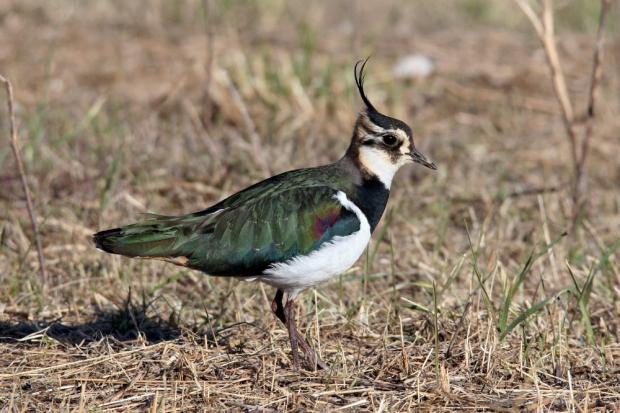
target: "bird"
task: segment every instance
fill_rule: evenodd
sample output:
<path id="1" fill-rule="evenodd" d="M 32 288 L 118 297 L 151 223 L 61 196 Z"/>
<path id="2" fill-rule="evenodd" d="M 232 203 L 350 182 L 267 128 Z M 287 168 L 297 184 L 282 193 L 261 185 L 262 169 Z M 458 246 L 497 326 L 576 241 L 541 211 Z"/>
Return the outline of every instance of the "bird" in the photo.
<path id="1" fill-rule="evenodd" d="M 95 246 L 105 252 L 127 256 L 162 260 L 183 267 L 200 271 L 210 276 L 235 277 L 248 281 L 260 281 L 275 288 L 276 292 L 270 309 L 288 330 L 292 365 L 297 372 L 300 368 L 299 349 L 303 352 L 307 369 L 328 369 L 297 329 L 295 318 L 295 301 L 301 292 L 338 276 L 353 266 L 366 248 L 387 204 L 394 175 L 404 164 L 417 163 L 435 171 L 436 165 L 415 147 L 412 129 L 403 121 L 380 113 L 370 101 L 364 89 L 368 58 L 354 65 L 354 80 L 363 104 L 354 124 L 349 146 L 344 155 L 334 163 L 321 166 L 288 171 L 261 181 L 242 190 L 201 211 L 178 216 L 150 215 L 144 220 L 128 225 L 95 233 L 93 239 Z"/>

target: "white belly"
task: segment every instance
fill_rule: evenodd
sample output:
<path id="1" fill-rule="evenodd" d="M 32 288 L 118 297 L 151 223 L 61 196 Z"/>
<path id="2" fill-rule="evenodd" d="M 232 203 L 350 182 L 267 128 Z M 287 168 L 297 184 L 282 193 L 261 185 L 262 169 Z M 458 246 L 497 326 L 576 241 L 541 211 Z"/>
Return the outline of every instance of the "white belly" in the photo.
<path id="1" fill-rule="evenodd" d="M 369 222 L 359 208 L 349 200 L 343 192 L 339 191 L 336 196 L 339 202 L 348 210 L 355 213 L 360 222 L 360 227 L 358 231 L 348 236 L 337 236 L 317 250 L 306 256 L 300 256 L 284 262 L 272 265 L 259 279 L 264 282 L 285 291 L 292 299 L 303 290 L 336 276 L 350 268 L 363 253 L 371 237 Z"/>

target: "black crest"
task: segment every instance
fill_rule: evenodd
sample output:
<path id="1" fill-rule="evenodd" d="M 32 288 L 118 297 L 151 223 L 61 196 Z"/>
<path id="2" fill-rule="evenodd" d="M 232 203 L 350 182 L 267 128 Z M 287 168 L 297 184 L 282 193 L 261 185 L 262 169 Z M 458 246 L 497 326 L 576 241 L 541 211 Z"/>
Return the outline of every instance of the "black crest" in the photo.
<path id="1" fill-rule="evenodd" d="M 355 82 L 361 97 L 367 109 L 366 113 L 372 122 L 386 129 L 393 128 L 398 128 L 404 130 L 411 138 L 412 132 L 408 125 L 397 119 L 381 114 L 372 104 L 369 100 L 364 90 L 364 83 L 366 75 L 365 68 L 370 58 L 370 56 L 363 60 L 357 61 L 354 67 L 354 74 Z"/>
<path id="2" fill-rule="evenodd" d="M 356 62 L 354 69 L 354 76 L 357 87 L 361 97 L 368 110 L 374 112 L 378 112 L 374 107 L 367 97 L 364 90 L 364 83 L 366 74 L 364 71 L 366 65 L 370 58 L 370 56 L 364 60 L 360 60 Z"/>

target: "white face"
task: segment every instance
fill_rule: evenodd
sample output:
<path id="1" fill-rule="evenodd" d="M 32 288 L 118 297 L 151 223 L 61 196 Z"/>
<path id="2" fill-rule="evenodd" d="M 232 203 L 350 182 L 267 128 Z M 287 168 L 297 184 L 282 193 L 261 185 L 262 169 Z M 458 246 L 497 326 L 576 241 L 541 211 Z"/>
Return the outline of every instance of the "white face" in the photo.
<path id="1" fill-rule="evenodd" d="M 360 125 L 361 127 L 358 131 L 358 138 L 360 143 L 359 150 L 359 161 L 362 167 L 369 171 L 371 174 L 376 175 L 387 188 L 390 188 L 393 177 L 400 167 L 413 162 L 412 156 L 410 156 L 412 143 L 406 132 L 400 129 L 384 129 L 374 124 L 364 117 Z"/>

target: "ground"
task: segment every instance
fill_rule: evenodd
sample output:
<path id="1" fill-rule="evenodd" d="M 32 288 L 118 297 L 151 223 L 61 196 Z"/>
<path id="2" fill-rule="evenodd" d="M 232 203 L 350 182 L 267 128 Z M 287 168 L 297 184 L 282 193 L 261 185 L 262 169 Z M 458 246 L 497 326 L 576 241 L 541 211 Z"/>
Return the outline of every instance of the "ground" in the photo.
<path id="1" fill-rule="evenodd" d="M 534 411 L 605 411 L 620 406 L 620 273 L 618 268 L 620 183 L 620 128 L 618 10 L 612 11 L 587 180 L 587 205 L 576 225 L 572 226 L 570 187 L 572 173 L 569 148 L 542 48 L 516 4 L 479 0 L 394 2 L 174 1 L 97 2 L 9 0 L 0 3 L 0 73 L 13 81 L 22 153 L 40 227 L 48 279 L 41 277 L 19 176 L 8 143 L 8 123 L 2 94 L 0 173 L 0 411 L 359 411 L 453 410 Z M 438 164 L 438 172 L 411 165 L 396 176 L 388 209 L 365 256 L 347 274 L 299 297 L 299 327 L 329 365 L 329 372 L 292 371 L 287 333 L 269 312 L 273 289 L 259 284 L 206 276 L 165 263 L 122 258 L 95 251 L 89 237 L 94 231 L 138 220 L 143 212 L 177 214 L 199 210 L 258 180 L 286 170 L 332 162 L 344 153 L 360 103 L 354 91 L 353 63 L 371 54 L 366 91 L 379 110 L 410 123 L 417 146 Z M 556 2 L 557 33 L 563 67 L 578 114 L 585 110 L 598 12 L 598 1 Z M 435 68 L 428 78 L 397 78 L 392 71 L 399 59 L 414 53 L 430 58 Z"/>

